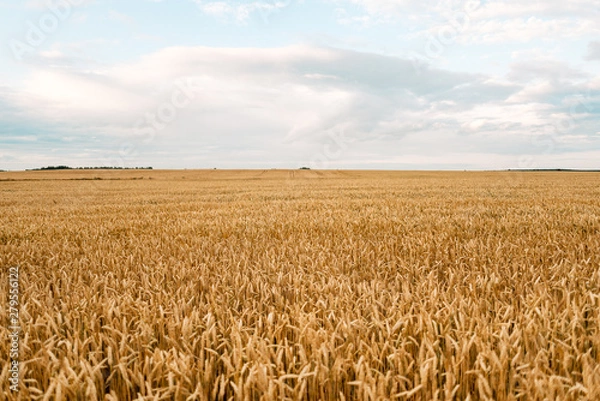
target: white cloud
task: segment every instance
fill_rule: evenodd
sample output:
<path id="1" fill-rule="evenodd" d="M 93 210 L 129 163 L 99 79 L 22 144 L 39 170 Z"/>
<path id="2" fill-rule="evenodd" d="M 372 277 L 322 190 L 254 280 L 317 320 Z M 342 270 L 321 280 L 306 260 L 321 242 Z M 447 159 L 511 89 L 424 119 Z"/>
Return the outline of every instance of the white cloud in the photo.
<path id="1" fill-rule="evenodd" d="M 557 18 L 548 20 L 533 16 L 526 18 L 520 17 L 502 20 L 503 19 L 488 19 L 475 21 L 466 28 L 463 34 L 458 37 L 458 43 L 472 43 L 483 44 L 513 42 L 522 43 L 542 39 L 540 40 L 552 41 L 558 38 L 572 38 L 579 37 L 591 34 L 600 33 L 600 29 L 595 22 L 588 20 Z"/>
<path id="2" fill-rule="evenodd" d="M 510 67 L 511 69 L 508 76 L 512 81 L 524 82 L 533 81 L 540 81 L 540 80 L 556 82 L 573 81 L 588 78 L 588 75 L 571 67 L 569 63 L 546 57 L 540 57 L 536 58 L 532 58 L 514 63 Z"/>
<path id="3" fill-rule="evenodd" d="M 132 25 L 136 22 L 135 21 L 132 17 L 126 14 L 113 10 L 109 10 L 108 17 L 109 15 L 109 19 L 123 23 L 127 25 Z"/>
<path id="4" fill-rule="evenodd" d="M 337 5 L 350 4 L 360 6 L 369 14 L 395 14 L 399 15 L 422 14 L 427 12 L 438 13 L 447 16 L 453 12 L 465 12 L 478 19 L 515 18 L 535 16 L 546 17 L 558 17 L 570 16 L 592 18 L 598 17 L 600 13 L 599 9 L 600 1 L 596 0 L 573 0 L 566 2 L 559 0 L 532 0 L 525 2 L 518 0 L 492 0 L 488 1 L 476 0 L 442 0 L 435 2 L 426 2 L 415 0 L 336 0 Z"/>
<path id="5" fill-rule="evenodd" d="M 533 16 L 548 18 L 555 17 L 575 17 L 587 19 L 592 18 L 596 18 L 600 15 L 598 11 L 600 4 L 599 0 L 571 0 L 567 2 L 560 0 L 532 0 L 525 2 L 517 0 L 493 0 L 495 1 L 478 2 L 482 5 L 474 12 L 474 17 L 480 19 L 511 18 L 525 18 Z"/>
<path id="6" fill-rule="evenodd" d="M 431 3 L 409 0 L 338 0 L 337 3 L 343 11 L 338 18 L 341 23 L 370 23 L 374 21 L 401 22 L 417 26 L 416 30 L 406 38 L 437 36 L 441 31 L 452 37 L 451 41 L 466 44 L 472 43 L 481 44 L 513 42 L 522 43 L 537 39 L 551 40 L 581 37 L 587 35 L 600 34 L 600 0 L 578 0 L 566 2 L 555 0 L 545 1 L 537 0 L 525 2 L 514 0 L 497 0 L 484 2 L 480 0 L 447 0 Z M 349 4 L 358 5 L 364 10 L 362 14 L 349 14 L 344 6 Z"/>
<path id="7" fill-rule="evenodd" d="M 428 8 L 426 2 L 414 0 L 344 0 L 342 1 L 338 0 L 338 3 L 342 4 L 347 3 L 363 7 L 366 12 L 371 15 L 380 14 L 396 14 L 402 12 L 406 13 L 409 12 L 418 12 Z"/>
<path id="8" fill-rule="evenodd" d="M 529 146 L 536 150 L 529 137 L 546 134 L 554 123 L 570 118 L 568 103 L 560 102 L 592 86 L 594 81 L 567 64 L 547 60 L 541 65 L 518 60 L 503 82 L 485 76 L 444 71 L 426 67 L 417 71 L 410 60 L 338 49 L 307 46 L 293 46 L 273 49 L 186 47 L 166 48 L 131 62 L 93 70 L 36 66 L 22 89 L 0 89 L 0 103 L 11 105 L 15 112 L 5 111 L 5 120 L 21 116 L 47 127 L 62 127 L 56 140 L 73 146 L 94 136 L 100 138 L 91 148 L 118 155 L 125 144 L 136 149 L 136 156 L 160 150 L 173 156 L 163 162 L 178 167 L 190 167 L 195 149 L 215 162 L 237 155 L 239 163 L 249 165 L 263 162 L 304 164 L 341 135 L 345 138 L 348 160 L 355 160 L 374 152 L 390 160 L 400 147 L 412 155 L 420 154 L 445 160 L 444 156 L 453 145 L 475 153 L 517 154 Z M 587 143 L 580 138 L 598 130 L 587 132 L 595 118 L 588 113 L 579 113 L 571 130 L 560 133 L 557 144 L 575 146 Z M 143 137 L 139 122 L 148 129 L 151 119 L 158 122 L 153 137 Z M 192 82 L 185 91 L 192 93 L 186 98 L 182 94 L 181 83 Z M 59 51 L 42 55 L 61 62 Z M 168 109 L 173 102 L 182 103 L 181 107 Z M 346 159 L 339 155 L 332 165 Z M 160 121 L 156 119 L 161 112 L 167 116 Z M 145 164 L 138 158 L 134 165 Z M 205 155 L 201 149 L 213 149 Z"/>
<path id="9" fill-rule="evenodd" d="M 49 6 L 62 8 L 65 7 L 77 7 L 93 3 L 97 0 L 65 0 L 63 2 L 56 0 L 27 0 L 25 3 L 25 7 L 29 9 L 38 10 L 49 10 L 52 8 Z"/>
<path id="10" fill-rule="evenodd" d="M 241 1 L 217 1 L 193 0 L 198 6 L 201 11 L 206 14 L 220 19 L 227 20 L 232 19 L 240 23 L 245 23 L 253 14 L 258 14 L 265 18 L 272 13 L 280 10 L 290 5 L 291 0 L 253 1 L 249 2 Z"/>
<path id="11" fill-rule="evenodd" d="M 589 43 L 588 48 L 588 52 L 586 56 L 586 60 L 600 60 L 600 41 L 594 41 Z"/>

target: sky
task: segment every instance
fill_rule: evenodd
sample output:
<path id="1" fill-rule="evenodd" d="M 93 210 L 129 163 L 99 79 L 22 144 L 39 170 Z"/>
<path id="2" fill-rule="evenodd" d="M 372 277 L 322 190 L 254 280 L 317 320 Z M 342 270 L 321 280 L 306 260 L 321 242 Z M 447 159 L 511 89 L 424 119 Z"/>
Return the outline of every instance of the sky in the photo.
<path id="1" fill-rule="evenodd" d="M 0 0 L 0 170 L 19 170 L 53 165 L 174 168 L 252 168 L 423 169 L 600 168 L 600 0 L 541 1 L 493 0 L 444 0 L 427 2 L 412 0 L 105 0 Z"/>

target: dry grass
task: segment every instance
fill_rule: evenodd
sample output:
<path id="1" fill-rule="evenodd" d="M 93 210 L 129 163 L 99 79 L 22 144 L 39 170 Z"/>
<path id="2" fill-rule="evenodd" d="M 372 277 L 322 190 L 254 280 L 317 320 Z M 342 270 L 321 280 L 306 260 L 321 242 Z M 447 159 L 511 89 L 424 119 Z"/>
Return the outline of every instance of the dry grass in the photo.
<path id="1" fill-rule="evenodd" d="M 0 173 L 0 186 L 0 236 L 1 298 L 7 299 L 8 266 L 21 266 L 22 386 L 19 399 L 194 400 L 357 399 L 456 400 L 600 400 L 600 175 L 592 173 L 422 173 L 288 171 L 148 171 Z M 2 398 L 17 399 L 8 390 L 8 340 L 0 342 Z M 0 318 L 7 321 L 7 309 L 2 307 Z M 8 331 L 0 326 L 3 339 Z"/>

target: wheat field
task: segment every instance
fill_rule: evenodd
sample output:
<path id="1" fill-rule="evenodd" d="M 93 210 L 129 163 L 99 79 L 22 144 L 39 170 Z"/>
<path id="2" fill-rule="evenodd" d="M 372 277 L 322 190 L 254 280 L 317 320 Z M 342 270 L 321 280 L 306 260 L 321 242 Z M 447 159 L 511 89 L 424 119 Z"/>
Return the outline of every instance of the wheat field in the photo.
<path id="1" fill-rule="evenodd" d="M 227 171 L 214 170 L 182 171 L 69 171 L 0 173 L 0 262 L 2 281 L 0 296 L 6 306 L 9 267 L 19 266 L 20 324 L 20 391 L 9 391 L 9 331 L 5 325 L 0 326 L 1 399 L 38 400 L 600 400 L 600 173 L 506 172 L 393 172 L 286 170 Z M 0 318 L 8 322 L 8 308 L 2 307 Z"/>

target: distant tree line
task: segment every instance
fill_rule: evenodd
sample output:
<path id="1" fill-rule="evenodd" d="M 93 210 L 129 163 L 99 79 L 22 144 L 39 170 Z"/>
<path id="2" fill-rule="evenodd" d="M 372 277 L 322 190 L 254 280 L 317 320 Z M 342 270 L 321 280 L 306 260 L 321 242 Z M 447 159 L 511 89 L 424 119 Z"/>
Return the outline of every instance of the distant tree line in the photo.
<path id="1" fill-rule="evenodd" d="M 97 170 L 101 169 L 118 170 L 152 170 L 154 167 L 79 167 L 73 168 L 68 166 L 62 165 L 57 166 L 50 166 L 34 169 L 30 169 L 25 171 L 35 171 L 58 170 Z"/>

